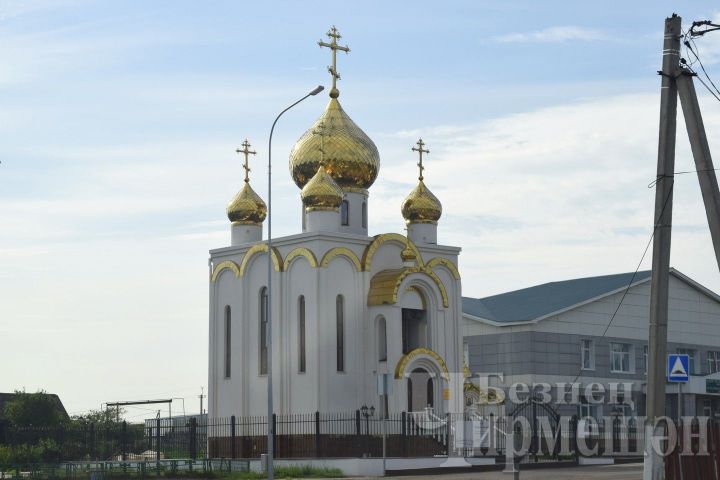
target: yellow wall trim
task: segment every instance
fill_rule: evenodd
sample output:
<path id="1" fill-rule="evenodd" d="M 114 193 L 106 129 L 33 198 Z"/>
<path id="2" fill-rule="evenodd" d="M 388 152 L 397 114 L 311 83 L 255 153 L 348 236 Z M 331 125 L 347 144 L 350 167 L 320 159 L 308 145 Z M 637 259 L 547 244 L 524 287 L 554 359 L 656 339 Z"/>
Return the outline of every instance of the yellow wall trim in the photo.
<path id="1" fill-rule="evenodd" d="M 383 270 L 374 275 L 370 282 L 370 287 L 368 295 L 368 306 L 387 305 L 393 305 L 397 303 L 398 299 L 398 294 L 401 284 L 406 277 L 412 274 L 417 273 L 424 274 L 431 278 L 438 288 L 442 299 L 442 303 L 445 308 L 449 308 L 449 303 L 446 289 L 441 280 L 432 270 L 422 267 L 407 267 L 407 268 Z"/>
<path id="2" fill-rule="evenodd" d="M 437 364 L 441 371 L 441 375 L 447 380 L 449 380 L 449 371 L 443 358 L 439 354 L 427 348 L 416 348 L 403 356 L 401 358 L 396 366 L 395 373 L 395 378 L 400 379 L 405 376 L 408 365 L 414 361 L 418 357 L 424 356 L 429 357 Z"/>
<path id="3" fill-rule="evenodd" d="M 459 271 L 453 262 L 445 258 L 439 257 L 435 257 L 426 263 L 425 267 L 429 269 L 433 269 L 434 267 L 439 265 L 443 266 L 449 270 L 454 278 L 457 280 L 461 279 Z"/>
<path id="4" fill-rule="evenodd" d="M 303 257 L 307 259 L 311 267 L 316 268 L 318 264 L 317 260 L 313 252 L 308 249 L 304 247 L 298 247 L 289 252 L 287 256 L 285 257 L 283 265 L 283 271 L 288 271 L 289 265 L 295 258 L 299 257 Z"/>
<path id="5" fill-rule="evenodd" d="M 373 240 L 366 248 L 363 254 L 362 262 L 364 271 L 370 271 L 372 266 L 372 259 L 374 255 L 383 243 L 391 241 L 397 242 L 403 245 L 403 247 L 408 246 L 416 254 L 416 265 L 420 267 L 424 266 L 422 256 L 416 245 L 405 236 L 395 233 L 388 233 L 375 236 Z"/>
<path id="6" fill-rule="evenodd" d="M 215 282 L 223 270 L 228 269 L 232 270 L 238 279 L 241 275 L 240 270 L 238 266 L 235 262 L 229 260 L 225 260 L 218 264 L 214 269 L 211 276 L 211 282 Z"/>
<path id="7" fill-rule="evenodd" d="M 266 253 L 268 250 L 266 243 L 254 245 L 248 249 L 244 256 L 240 265 L 240 271 L 239 276 L 243 276 L 250 260 L 255 255 L 261 253 Z M 273 247 L 271 256 L 275 271 L 279 272 L 282 271 L 282 260 L 280 255 L 276 248 Z"/>
<path id="8" fill-rule="evenodd" d="M 359 259 L 357 255 L 351 250 L 345 247 L 336 247 L 329 250 L 323 257 L 320 263 L 321 267 L 325 268 L 330 264 L 331 260 L 338 256 L 343 256 L 349 259 L 353 264 L 358 272 L 362 271 L 362 267 Z"/>

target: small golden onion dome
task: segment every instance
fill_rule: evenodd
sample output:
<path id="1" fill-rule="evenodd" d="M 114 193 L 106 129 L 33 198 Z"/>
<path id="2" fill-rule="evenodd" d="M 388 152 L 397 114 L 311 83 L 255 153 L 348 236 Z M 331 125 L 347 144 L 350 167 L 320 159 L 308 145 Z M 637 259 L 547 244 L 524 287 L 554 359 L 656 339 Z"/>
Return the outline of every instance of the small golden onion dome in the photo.
<path id="1" fill-rule="evenodd" d="M 321 148 L 324 152 L 323 161 L 327 172 L 344 191 L 364 190 L 370 187 L 377 177 L 380 165 L 379 153 L 374 143 L 352 120 L 345 112 L 336 98 L 331 98 L 324 112 L 297 142 L 290 153 L 289 166 L 291 175 L 298 187 L 303 188 L 316 173 L 321 162 Z M 327 133 L 322 136 L 314 133 L 323 129 Z"/>
<path id="2" fill-rule="evenodd" d="M 228 217 L 233 224 L 256 225 L 261 225 L 267 215 L 267 207 L 265 203 L 250 186 L 247 180 L 242 190 L 235 195 L 228 205 L 227 210 Z"/>
<path id="3" fill-rule="evenodd" d="M 402 204 L 401 209 L 402 214 L 408 224 L 415 223 L 437 224 L 442 214 L 442 205 L 435 195 L 427 188 L 421 179 L 418 184 L 405 199 Z"/>
<path id="4" fill-rule="evenodd" d="M 321 165 L 317 167 L 315 175 L 306 183 L 301 192 L 301 197 L 303 204 L 308 212 L 317 210 L 330 211 L 337 211 L 343 200 L 343 191 L 328 173 L 324 167 Z"/>
<path id="5" fill-rule="evenodd" d="M 410 247 L 410 243 L 408 242 L 401 252 L 400 254 L 403 262 L 410 262 L 415 261 L 417 257 L 416 256 L 415 252 Z"/>

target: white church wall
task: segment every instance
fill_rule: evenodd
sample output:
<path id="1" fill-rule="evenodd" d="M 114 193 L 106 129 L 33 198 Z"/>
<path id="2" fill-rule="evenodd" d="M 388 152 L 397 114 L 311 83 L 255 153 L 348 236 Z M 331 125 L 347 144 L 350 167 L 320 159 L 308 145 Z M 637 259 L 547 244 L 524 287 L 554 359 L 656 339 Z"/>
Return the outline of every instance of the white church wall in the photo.
<path id="1" fill-rule="evenodd" d="M 358 273 L 354 264 L 343 256 L 337 256 L 321 271 L 317 301 L 321 310 L 318 316 L 319 322 L 317 329 L 318 347 L 317 351 L 320 374 L 320 411 L 338 412 L 358 409 L 358 393 L 362 385 L 362 364 L 359 360 L 361 352 L 364 352 L 362 337 L 363 331 L 362 327 L 364 308 Z M 342 295 L 344 304 L 344 367 L 342 372 L 337 371 L 336 310 L 337 295 Z"/>
<path id="2" fill-rule="evenodd" d="M 312 354 L 319 348 L 317 314 L 318 270 L 311 267 L 307 259 L 298 256 L 290 265 L 285 277 L 286 306 L 281 335 L 283 346 L 282 350 L 284 373 L 282 394 L 284 402 L 283 412 L 313 412 L 318 410 L 318 392 L 316 386 L 319 380 L 319 365 L 317 356 Z M 300 296 L 305 298 L 305 373 L 300 372 Z"/>

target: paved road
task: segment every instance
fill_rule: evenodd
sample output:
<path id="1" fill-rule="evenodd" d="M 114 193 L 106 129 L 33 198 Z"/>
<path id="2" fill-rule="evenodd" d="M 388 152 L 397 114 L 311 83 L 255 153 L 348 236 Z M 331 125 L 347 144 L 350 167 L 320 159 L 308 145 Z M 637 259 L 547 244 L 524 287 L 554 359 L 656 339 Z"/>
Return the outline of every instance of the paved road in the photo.
<path id="1" fill-rule="evenodd" d="M 631 464 L 629 465 L 616 465 L 577 467 L 570 468 L 536 469 L 521 471 L 520 480 L 527 480 L 642 480 L 642 464 Z M 502 480 L 512 480 L 514 475 L 494 471 L 492 472 L 457 473 L 439 475 L 410 476 L 394 477 L 400 480 L 429 480 L 437 478 L 444 479 L 453 479 Z"/>

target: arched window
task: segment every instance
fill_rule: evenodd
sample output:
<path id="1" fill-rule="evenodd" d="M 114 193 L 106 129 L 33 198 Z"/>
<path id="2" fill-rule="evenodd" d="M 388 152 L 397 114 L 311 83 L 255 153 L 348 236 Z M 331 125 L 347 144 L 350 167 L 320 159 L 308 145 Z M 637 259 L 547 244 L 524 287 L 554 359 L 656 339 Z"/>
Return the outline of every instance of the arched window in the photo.
<path id="1" fill-rule="evenodd" d="M 382 362 L 387 361 L 387 340 L 386 325 L 386 321 L 384 317 L 380 317 L 378 321 L 378 361 Z"/>
<path id="2" fill-rule="evenodd" d="M 298 346 L 299 350 L 299 365 L 298 370 L 301 374 L 306 372 L 306 359 L 305 336 L 305 298 L 301 295 L 298 300 L 298 336 L 299 342 Z"/>
<path id="3" fill-rule="evenodd" d="M 337 372 L 344 372 L 344 299 L 342 295 L 337 295 L 336 300 L 336 330 L 337 362 Z"/>
<path id="4" fill-rule="evenodd" d="M 367 206 L 366 202 L 363 202 L 362 207 L 362 226 L 363 228 L 367 228 Z"/>
<path id="5" fill-rule="evenodd" d="M 259 300 L 259 373 L 262 375 L 267 374 L 268 368 L 268 350 L 267 339 L 268 327 L 268 301 L 267 288 L 263 287 L 260 291 Z"/>
<path id="6" fill-rule="evenodd" d="M 349 203 L 347 200 L 343 200 L 341 204 L 341 210 L 340 208 L 341 218 L 341 225 L 345 226 L 349 225 Z"/>
<path id="7" fill-rule="evenodd" d="M 225 306 L 224 327 L 224 374 L 225 378 L 230 378 L 231 374 L 231 307 L 228 305 Z"/>

